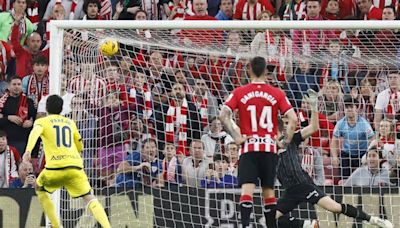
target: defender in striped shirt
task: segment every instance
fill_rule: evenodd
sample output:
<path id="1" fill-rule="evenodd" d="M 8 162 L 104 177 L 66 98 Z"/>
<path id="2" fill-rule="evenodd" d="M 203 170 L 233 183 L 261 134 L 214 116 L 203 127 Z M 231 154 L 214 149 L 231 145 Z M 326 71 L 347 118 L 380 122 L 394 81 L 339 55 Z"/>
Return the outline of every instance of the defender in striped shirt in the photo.
<path id="1" fill-rule="evenodd" d="M 306 139 L 319 129 L 318 112 L 317 106 L 318 94 L 312 90 L 308 90 L 308 95 L 303 98 L 311 106 L 311 116 L 310 125 L 296 132 L 291 141 L 286 147 L 283 143 L 278 143 L 280 148 L 286 148 L 279 150 L 279 158 L 277 176 L 285 191 L 282 196 L 278 201 L 277 205 L 276 216 L 279 228 L 304 227 L 314 228 L 319 226 L 316 220 L 311 221 L 307 220 L 294 219 L 289 217 L 288 213 L 298 206 L 302 202 L 307 202 L 312 204 L 316 204 L 325 209 L 331 212 L 341 214 L 366 221 L 373 225 L 390 228 L 393 226 L 390 221 L 381 219 L 378 217 L 368 215 L 360 209 L 348 204 L 341 204 L 335 201 L 325 194 L 319 187 L 314 184 L 312 179 L 305 170 L 302 169 L 301 163 L 301 159 L 299 155 L 299 145 Z"/>
<path id="2" fill-rule="evenodd" d="M 267 66 L 265 59 L 262 57 L 255 57 L 250 61 L 251 77 L 251 83 L 247 85 L 235 89 L 225 102 L 220 114 L 220 120 L 224 125 L 226 130 L 232 137 L 237 145 L 241 145 L 238 167 L 238 180 L 242 190 L 242 194 L 240 199 L 242 227 L 248 227 L 250 224 L 250 215 L 252 211 L 253 203 L 253 195 L 256 185 L 260 184 L 263 190 L 264 206 L 264 214 L 266 218 L 267 227 L 270 228 L 276 227 L 275 213 L 276 201 L 274 187 L 276 176 L 276 169 L 278 158 L 277 154 L 276 137 L 278 130 L 278 113 L 287 116 L 290 122 L 287 132 L 289 143 L 294 132 L 297 121 L 297 117 L 291 105 L 285 95 L 283 91 L 266 83 L 265 70 Z M 232 118 L 232 111 L 238 110 L 240 122 L 238 129 Z"/>

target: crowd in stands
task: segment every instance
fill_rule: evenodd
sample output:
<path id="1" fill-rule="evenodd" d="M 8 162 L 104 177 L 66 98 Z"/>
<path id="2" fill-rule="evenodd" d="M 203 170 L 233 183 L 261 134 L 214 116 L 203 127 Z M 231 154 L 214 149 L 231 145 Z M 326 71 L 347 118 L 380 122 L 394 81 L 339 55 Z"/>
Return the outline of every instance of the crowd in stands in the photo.
<path id="1" fill-rule="evenodd" d="M 218 117 L 219 107 L 235 88 L 249 82 L 248 56 L 265 55 L 269 61 L 267 70 L 268 82 L 283 89 L 298 114 L 299 128 L 307 126 L 310 115 L 308 104 L 301 99 L 309 88 L 319 92 L 319 129 L 300 149 L 304 169 L 312 176 L 318 185 L 342 184 L 346 186 L 398 186 L 400 176 L 400 149 L 396 142 L 400 137 L 400 72 L 398 68 L 398 54 L 400 50 L 400 34 L 397 30 L 357 31 L 322 30 L 267 31 L 208 31 L 194 35 L 188 31 L 172 32 L 165 36 L 178 37 L 184 45 L 209 45 L 217 43 L 226 48 L 221 55 L 207 55 L 147 46 L 120 43 L 120 52 L 110 58 L 101 55 L 93 43 L 97 33 L 68 31 L 64 32 L 64 52 L 61 85 L 64 104 L 63 113 L 76 121 L 85 145 L 83 156 L 87 173 L 93 185 L 98 187 L 115 186 L 128 188 L 143 186 L 162 187 L 170 183 L 206 188 L 232 188 L 237 186 L 237 166 L 240 148 L 224 130 Z M 45 106 L 50 84 L 49 75 L 49 37 L 48 25 L 51 20 L 210 20 L 258 20 L 396 20 L 399 13 L 397 1 L 384 0 L 160 0 L 0 0 L 0 103 L 0 188 L 26 188 L 35 186 L 35 177 L 44 167 L 44 157 L 40 141 L 37 145 L 32 163 L 20 163 L 34 120 L 46 115 Z M 131 33 L 144 40 L 158 35 L 156 31 L 138 30 Z"/>

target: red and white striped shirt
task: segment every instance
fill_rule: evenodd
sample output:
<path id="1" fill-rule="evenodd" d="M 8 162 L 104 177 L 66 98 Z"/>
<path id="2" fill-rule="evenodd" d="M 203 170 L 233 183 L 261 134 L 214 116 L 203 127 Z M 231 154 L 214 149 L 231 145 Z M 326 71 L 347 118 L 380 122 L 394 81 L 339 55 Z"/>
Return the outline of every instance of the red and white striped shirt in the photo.
<path id="1" fill-rule="evenodd" d="M 247 0 L 239 0 L 235 8 L 234 17 L 234 19 L 239 20 L 257 20 L 258 14 L 259 16 L 262 11 L 269 10 L 273 15 L 275 12 L 275 10 L 271 3 L 267 0 L 258 0 L 257 3 L 252 6 L 249 4 Z"/>
<path id="2" fill-rule="evenodd" d="M 68 87 L 68 92 L 72 93 L 77 94 L 84 92 L 89 92 L 89 96 L 90 102 L 91 104 L 100 105 L 102 100 L 106 94 L 107 90 L 106 84 L 105 80 L 102 79 L 95 76 L 90 79 L 86 79 L 81 76 L 76 76 L 70 80 Z"/>

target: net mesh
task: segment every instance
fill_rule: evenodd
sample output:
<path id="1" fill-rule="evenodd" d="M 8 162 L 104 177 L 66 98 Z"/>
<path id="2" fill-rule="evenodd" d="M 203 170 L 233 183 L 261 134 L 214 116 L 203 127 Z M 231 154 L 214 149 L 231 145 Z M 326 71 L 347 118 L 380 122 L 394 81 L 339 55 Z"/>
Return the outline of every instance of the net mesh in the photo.
<path id="1" fill-rule="evenodd" d="M 388 78 L 389 71 L 397 69 L 399 40 L 397 31 L 385 30 L 366 31 L 314 30 L 176 30 L 99 29 L 73 30 L 64 30 L 64 42 L 62 70 L 62 93 L 66 98 L 70 94 L 76 95 L 67 101 L 70 105 L 69 116 L 76 121 L 86 146 L 83 154 L 86 171 L 93 188 L 108 212 L 113 227 L 239 227 L 240 221 L 238 202 L 240 191 L 236 185 L 238 147 L 232 143 L 232 138 L 224 132 L 220 121 L 215 119 L 219 106 L 234 89 L 249 82 L 249 59 L 259 54 L 268 60 L 267 74 L 269 82 L 283 89 L 299 115 L 299 128 L 308 125 L 309 113 L 301 99 L 309 87 L 319 92 L 320 129 L 299 153 L 302 157 L 303 167 L 326 192 L 336 200 L 362 207 L 369 213 L 389 219 L 399 226 L 399 197 L 396 189 L 390 188 L 389 173 L 396 174 L 398 158 L 395 142 L 395 126 L 399 111 L 399 98 L 390 99 L 392 110 L 384 106 L 382 126 L 373 137 L 374 119 L 374 109 L 380 92 L 385 91 L 395 79 Z M 87 214 L 81 201 L 69 198 L 63 191 L 61 210 L 64 227 L 93 227 L 96 221 Z M 318 218 L 322 227 L 348 227 L 362 222 L 335 215 L 309 205 L 301 205 L 292 215 L 303 218 Z M 345 102 L 350 96 L 356 101 L 359 117 L 366 121 L 365 126 L 351 130 L 337 124 L 345 115 Z M 118 39 L 120 51 L 111 57 L 106 57 L 99 52 L 99 43 L 106 38 Z M 382 148 L 384 157 L 377 162 L 384 168 L 376 169 L 376 158 L 362 157 L 367 150 L 369 138 Z M 262 227 L 263 222 L 261 193 L 256 192 L 252 222 L 255 227 Z M 347 164 L 339 164 L 339 168 L 334 168 L 331 163 L 332 149 L 343 156 L 348 152 L 352 153 Z M 379 171 L 353 177 L 354 182 L 345 181 L 359 166 Z M 227 162 L 212 161 L 215 154 L 221 154 L 227 157 Z M 333 136 L 341 139 L 336 148 L 330 148 Z M 187 103 L 181 106 L 175 101 L 185 99 Z"/>

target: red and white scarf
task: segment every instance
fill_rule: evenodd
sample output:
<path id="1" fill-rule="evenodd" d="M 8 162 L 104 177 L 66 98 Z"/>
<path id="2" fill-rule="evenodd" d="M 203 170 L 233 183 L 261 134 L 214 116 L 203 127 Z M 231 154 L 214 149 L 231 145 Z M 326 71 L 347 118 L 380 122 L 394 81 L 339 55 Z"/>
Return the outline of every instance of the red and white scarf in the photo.
<path id="1" fill-rule="evenodd" d="M 143 115 L 144 119 L 147 120 L 151 117 L 152 113 L 152 107 L 151 94 L 151 90 L 149 89 L 147 84 L 144 84 L 143 87 L 144 102 Z M 134 87 L 130 89 L 129 94 L 129 101 L 137 105 L 139 105 L 136 103 L 137 89 Z"/>
<path id="2" fill-rule="evenodd" d="M 192 102 L 199 105 L 199 109 L 202 125 L 203 128 L 207 126 L 208 124 L 208 114 L 207 109 L 208 105 L 208 101 L 207 92 L 205 95 L 201 97 L 201 101 L 199 102 L 197 98 L 199 98 L 194 94 L 192 97 Z"/>
<path id="3" fill-rule="evenodd" d="M 179 126 L 178 133 L 178 143 L 177 154 L 183 154 L 187 156 L 189 155 L 187 148 L 187 123 L 188 105 L 187 98 L 183 99 L 181 107 L 176 107 L 175 101 L 173 100 L 170 101 L 170 106 L 167 112 L 165 132 L 166 132 L 166 141 L 171 143 L 175 143 L 175 122 L 178 122 Z"/>
<path id="4" fill-rule="evenodd" d="M 250 5 L 247 1 L 244 5 L 243 10 L 242 16 L 242 20 L 257 20 L 258 15 L 263 11 L 266 10 L 266 7 L 262 4 L 258 2 L 252 6 L 250 9 Z"/>
<path id="5" fill-rule="evenodd" d="M 48 74 L 45 74 L 42 79 L 41 84 L 39 87 L 39 82 L 36 75 L 33 73 L 30 77 L 29 75 L 28 85 L 27 96 L 32 99 L 35 100 L 36 98 L 38 103 L 44 95 L 45 96 L 49 94 L 49 78 Z"/>
<path id="6" fill-rule="evenodd" d="M 268 49 L 269 57 L 268 61 L 276 66 L 276 76 L 278 81 L 286 81 L 286 57 L 288 56 L 289 52 L 288 46 L 286 43 L 286 37 L 282 34 L 278 34 L 274 36 L 274 33 L 269 30 L 268 29 L 265 33 L 265 39 L 267 44 L 267 48 L 276 48 L 276 50 L 274 51 L 269 51 Z M 276 53 L 273 52 L 278 52 Z"/>
<path id="7" fill-rule="evenodd" d="M 297 3 L 294 5 L 294 9 L 292 10 L 292 6 L 291 4 L 287 4 L 283 15 L 283 20 L 293 20 L 293 17 L 292 12 L 294 10 L 296 15 L 296 19 L 299 20 L 303 20 L 306 16 L 306 6 L 305 2 L 301 1 L 303 2 Z"/>
<path id="8" fill-rule="evenodd" d="M 107 20 L 111 20 L 112 9 L 111 2 L 110 0 L 101 0 L 101 4 L 100 15 L 103 19 Z"/>
<path id="9" fill-rule="evenodd" d="M 20 24 L 19 22 L 19 31 L 20 37 L 24 37 L 26 33 L 27 29 L 26 28 L 26 19 L 25 15 L 23 19 L 22 17 Z M 15 11 L 13 8 L 10 13 L 11 13 L 11 15 L 14 19 L 15 21 Z M 8 39 L 11 39 L 11 35 L 10 38 Z"/>
<path id="10" fill-rule="evenodd" d="M 387 107 L 386 111 L 388 115 L 392 115 L 393 116 L 400 111 L 400 91 L 391 91 L 390 94 L 389 102 Z"/>
<path id="11" fill-rule="evenodd" d="M 1 76 L 5 75 L 5 74 L 7 70 L 7 63 L 11 58 L 13 54 L 10 52 L 12 52 L 12 48 L 4 41 L 0 41 L 2 45 L 2 47 L 0 51 L 0 74 Z M 5 80 L 5 78 L 0 78 L 3 80 Z"/>
<path id="12" fill-rule="evenodd" d="M 3 165 L 5 172 L 5 176 L 8 178 L 4 181 L 6 182 L 5 187 L 9 187 L 11 182 L 14 180 L 12 179 L 18 178 L 18 176 L 16 164 L 16 157 L 14 156 L 15 152 L 11 150 L 10 146 L 7 146 L 5 151 L 2 153 L 5 153 L 5 162 L 4 167 Z"/>
<path id="13" fill-rule="evenodd" d="M 147 19 L 150 20 L 157 20 L 159 19 L 158 12 L 158 0 L 142 0 L 142 6 L 141 8 L 147 13 L 148 17 Z"/>
<path id="14" fill-rule="evenodd" d="M 39 22 L 39 20 L 38 9 L 39 5 L 37 1 L 34 1 L 31 5 L 31 6 L 27 8 L 27 15 L 28 19 L 32 22 L 33 25 L 37 26 Z"/>
<path id="15" fill-rule="evenodd" d="M 69 20 L 73 20 L 75 15 L 75 10 L 78 3 L 78 0 L 72 0 L 71 6 L 70 9 Z"/>
<path id="16" fill-rule="evenodd" d="M 0 0 L 0 10 L 1 12 L 5 12 L 9 11 L 12 7 L 11 2 L 10 0 Z"/>

